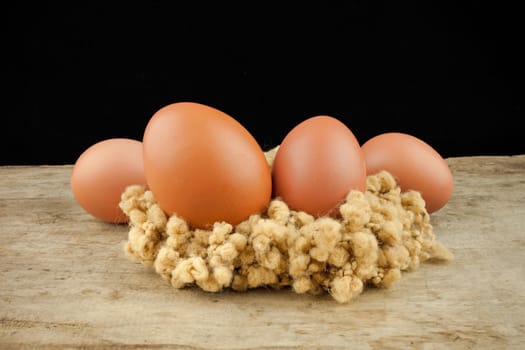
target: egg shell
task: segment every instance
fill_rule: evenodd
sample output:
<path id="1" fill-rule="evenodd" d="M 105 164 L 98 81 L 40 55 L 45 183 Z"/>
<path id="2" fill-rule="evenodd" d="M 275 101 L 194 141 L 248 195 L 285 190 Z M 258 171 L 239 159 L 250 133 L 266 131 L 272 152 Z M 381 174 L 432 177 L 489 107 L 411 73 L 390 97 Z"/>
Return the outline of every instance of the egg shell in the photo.
<path id="1" fill-rule="evenodd" d="M 76 201 L 82 208 L 93 216 L 101 220 L 112 223 L 124 223 L 128 221 L 127 217 L 119 207 L 121 196 L 127 186 L 132 185 L 141 185 L 147 187 L 142 158 L 142 143 L 137 140 L 122 138 L 112 138 L 95 143 L 84 151 L 77 159 L 72 169 L 70 184 L 72 192 Z"/>
<path id="2" fill-rule="evenodd" d="M 307 119 L 298 124 L 285 136 L 276 153 L 272 171 L 274 196 L 282 198 L 292 209 L 304 211 L 317 217 L 325 215 L 333 216 L 338 207 L 352 189 L 364 191 L 366 183 L 366 169 L 363 155 L 358 142 L 351 130 L 341 121 L 331 116 L 319 115 Z"/>
<path id="3" fill-rule="evenodd" d="M 143 152 L 145 171 L 148 184 L 160 207 L 169 215 L 175 214 L 185 219 L 191 227 L 209 229 L 213 223 L 223 221 L 235 225 L 246 219 L 251 215 L 260 213 L 265 209 L 271 198 L 271 172 L 263 151 L 251 133 L 235 119 L 224 112 L 210 106 L 193 102 L 176 102 L 160 109 L 151 118 L 146 127 L 143 138 Z"/>
<path id="4" fill-rule="evenodd" d="M 427 211 L 431 213 L 441 209 L 449 200 L 453 191 L 453 178 L 452 173 L 447 163 L 437 151 L 426 142 L 412 135 L 398 132 L 387 132 L 373 137 L 365 142 L 362 146 L 368 175 L 374 174 L 384 169 L 393 175 L 402 191 L 415 190 L 420 192 L 426 204 Z"/>

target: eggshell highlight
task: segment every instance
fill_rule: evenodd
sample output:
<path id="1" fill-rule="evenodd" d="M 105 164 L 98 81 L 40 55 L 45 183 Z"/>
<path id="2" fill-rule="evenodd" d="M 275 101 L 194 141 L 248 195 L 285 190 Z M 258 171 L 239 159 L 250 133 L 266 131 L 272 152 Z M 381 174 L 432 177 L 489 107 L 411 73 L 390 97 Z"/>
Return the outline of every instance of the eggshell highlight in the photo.
<path id="1" fill-rule="evenodd" d="M 261 212 L 265 209 L 271 197 L 271 173 L 263 151 L 253 136 L 235 119 L 223 112 L 210 106 L 192 102 L 178 102 L 166 106 L 157 111 L 148 122 L 143 136 L 143 152 L 145 171 L 148 184 L 160 207 L 169 215 L 175 214 L 186 220 L 191 227 L 208 229 L 215 222 L 223 221 L 236 225 L 250 216 Z"/>
<path id="2" fill-rule="evenodd" d="M 124 223 L 128 221 L 127 217 L 119 207 L 121 196 L 127 186 L 132 185 L 139 185 L 146 186 L 142 156 L 142 143 L 137 140 L 122 138 L 114 138 L 101 141 L 87 148 L 78 158 L 73 167 L 70 180 L 71 189 L 75 199 L 80 206 L 93 216 L 101 220 L 112 223 Z"/>
<path id="3" fill-rule="evenodd" d="M 292 209 L 304 211 L 317 217 L 325 215 L 333 215 L 338 206 L 352 189 L 364 191 L 366 183 L 366 169 L 363 155 L 358 142 L 351 130 L 341 121 L 331 116 L 319 115 L 305 120 L 294 127 L 285 137 L 281 143 L 275 157 L 272 171 L 274 196 L 282 198 Z"/>
<path id="4" fill-rule="evenodd" d="M 396 180 L 402 191 L 415 190 L 420 192 L 426 204 L 426 208 L 429 213 L 435 212 L 443 207 L 449 200 L 453 191 L 453 178 L 452 173 L 447 163 L 437 151 L 427 143 L 412 135 L 396 132 L 389 132 L 372 137 L 362 145 L 368 175 L 374 174 L 382 170 L 390 172 Z"/>

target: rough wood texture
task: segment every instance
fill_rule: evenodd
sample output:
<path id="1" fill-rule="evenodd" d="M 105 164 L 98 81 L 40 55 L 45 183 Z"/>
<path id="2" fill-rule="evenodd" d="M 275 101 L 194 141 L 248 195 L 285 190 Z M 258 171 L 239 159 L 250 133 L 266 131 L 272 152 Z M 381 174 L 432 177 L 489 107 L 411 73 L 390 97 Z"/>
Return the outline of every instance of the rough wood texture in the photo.
<path id="1" fill-rule="evenodd" d="M 229 291 L 211 295 L 196 288 L 176 290 L 149 269 L 129 261 L 123 254 L 122 245 L 127 236 L 127 226 L 99 222 L 84 212 L 74 201 L 69 186 L 70 166 L 0 167 L 0 349 L 136 349 L 184 348 L 193 349 L 308 349 L 327 348 L 382 349 L 388 348 L 447 349 L 522 349 L 525 342 L 525 155 L 508 157 L 471 157 L 447 159 L 454 174 L 455 188 L 451 201 L 431 217 L 436 235 L 455 254 L 456 260 L 445 264 L 426 263 L 418 270 L 406 274 L 388 290 L 368 289 L 352 303 L 340 305 L 329 296 L 298 295 L 290 291 L 258 290 L 241 293 Z"/>

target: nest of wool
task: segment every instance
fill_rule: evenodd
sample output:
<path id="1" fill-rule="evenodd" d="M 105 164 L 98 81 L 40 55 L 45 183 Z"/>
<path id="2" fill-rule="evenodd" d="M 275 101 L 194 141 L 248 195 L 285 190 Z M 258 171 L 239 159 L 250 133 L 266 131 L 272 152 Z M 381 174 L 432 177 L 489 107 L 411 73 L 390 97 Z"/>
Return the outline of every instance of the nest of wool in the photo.
<path id="1" fill-rule="evenodd" d="M 402 276 L 402 272 L 415 270 L 425 261 L 432 259 L 447 261 L 453 259 L 453 254 L 436 239 L 424 201 L 418 191 L 402 192 L 390 172 L 383 171 L 367 177 L 365 192 L 351 190 L 339 208 L 339 217 L 314 217 L 304 212 L 292 210 L 280 198 L 273 198 L 263 213 L 255 214 L 235 226 L 225 222 L 216 222 L 210 230 L 192 228 L 178 215 L 167 216 L 156 202 L 152 192 L 139 185 L 128 186 L 121 196 L 120 207 L 128 217 L 129 229 L 128 238 L 124 245 L 126 256 L 151 268 L 175 288 L 197 286 L 207 292 L 218 292 L 228 289 L 243 291 L 261 287 L 278 289 L 290 288 L 297 293 L 317 294 L 327 292 L 339 303 L 347 303 L 362 293 L 367 286 L 387 288 Z M 271 167 L 277 147 L 264 153 Z"/>

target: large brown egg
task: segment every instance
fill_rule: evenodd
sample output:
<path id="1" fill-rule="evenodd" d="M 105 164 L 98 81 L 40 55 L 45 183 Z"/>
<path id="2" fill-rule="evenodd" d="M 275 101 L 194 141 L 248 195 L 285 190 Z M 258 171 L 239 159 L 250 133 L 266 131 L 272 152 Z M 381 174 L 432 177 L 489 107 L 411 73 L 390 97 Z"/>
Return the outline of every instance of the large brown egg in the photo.
<path id="1" fill-rule="evenodd" d="M 384 169 L 393 175 L 402 191 L 415 190 L 419 192 L 425 201 L 427 211 L 431 213 L 441 209 L 449 200 L 453 191 L 453 177 L 449 166 L 439 153 L 427 143 L 413 135 L 397 132 L 389 132 L 372 137 L 361 146 L 365 157 L 368 176 Z"/>
<path id="2" fill-rule="evenodd" d="M 178 102 L 163 107 L 152 116 L 146 127 L 143 138 L 143 153 L 145 173 L 149 187 L 161 208 L 169 215 L 175 214 L 186 220 L 189 225 L 198 228 L 210 228 L 214 222 L 224 221 L 234 225 L 246 219 L 251 215 L 260 213 L 265 209 L 271 197 L 271 173 L 263 151 L 254 137 L 235 119 L 223 112 L 210 106 L 192 102 Z"/>
<path id="3" fill-rule="evenodd" d="M 331 116 L 322 115 L 309 118 L 298 124 L 285 136 L 276 153 L 273 165 L 273 182 L 274 196 L 282 198 L 292 209 L 304 211 L 316 217 L 335 214 L 336 210 L 352 189 L 364 191 L 366 183 L 366 170 L 363 155 L 358 142 L 351 130 L 341 121 Z"/>

